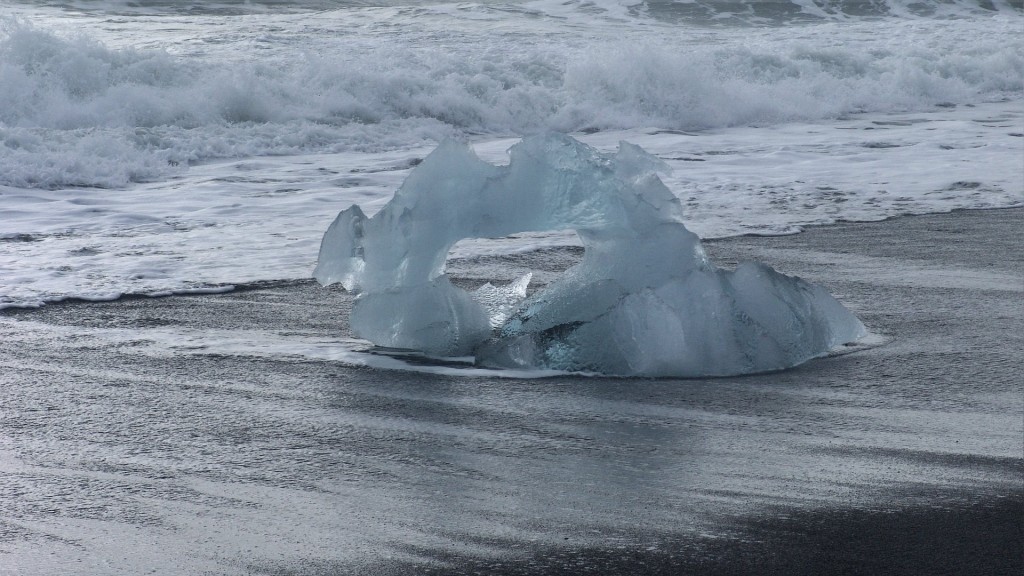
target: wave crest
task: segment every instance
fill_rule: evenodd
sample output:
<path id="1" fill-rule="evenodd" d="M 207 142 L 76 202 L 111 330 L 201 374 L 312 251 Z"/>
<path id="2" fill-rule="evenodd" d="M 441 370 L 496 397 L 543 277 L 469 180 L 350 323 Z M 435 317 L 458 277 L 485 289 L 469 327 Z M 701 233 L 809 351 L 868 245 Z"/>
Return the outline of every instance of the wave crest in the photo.
<path id="1" fill-rule="evenodd" d="M 871 45 L 869 49 L 798 42 L 743 46 L 612 45 L 598 51 L 551 46 L 417 51 L 404 46 L 382 47 L 370 58 L 351 58 L 341 54 L 303 55 L 286 62 L 233 62 L 177 57 L 162 51 L 110 48 L 86 36 L 69 38 L 11 21 L 0 32 L 0 184 L 24 187 L 114 186 L 166 177 L 190 163 L 219 158 L 275 154 L 380 150 L 429 143 L 453 134 L 521 135 L 548 129 L 563 131 L 650 126 L 688 130 L 738 125 L 817 120 L 860 111 L 884 112 L 922 109 L 937 104 L 1019 97 L 1024 88 L 1024 44 L 1012 32 L 1013 22 L 992 22 L 993 36 L 964 43 L 955 38 L 942 40 L 950 45 L 913 47 L 913 40 Z"/>

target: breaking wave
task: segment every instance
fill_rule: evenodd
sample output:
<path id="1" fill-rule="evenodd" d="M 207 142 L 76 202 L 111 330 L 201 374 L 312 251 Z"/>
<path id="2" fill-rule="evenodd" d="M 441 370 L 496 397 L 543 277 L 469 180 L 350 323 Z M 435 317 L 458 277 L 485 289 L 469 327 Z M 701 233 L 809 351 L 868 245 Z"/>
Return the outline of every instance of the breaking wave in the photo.
<path id="1" fill-rule="evenodd" d="M 941 46 L 904 38 L 860 47 L 801 41 L 709 46 L 624 43 L 584 49 L 561 46 L 470 46 L 448 51 L 379 46 L 370 58 L 350 58 L 338 53 L 303 54 L 288 61 L 230 62 L 177 56 L 161 51 L 111 48 L 85 35 L 68 37 L 12 20 L 0 26 L 0 184 L 20 187 L 117 186 L 168 177 L 191 163 L 214 159 L 259 155 L 380 150 L 431 143 L 452 134 L 519 135 L 550 129 L 566 132 L 651 126 L 685 130 L 830 118 L 850 113 L 919 110 L 933 106 L 1020 97 L 1024 72 L 1024 43 L 1012 34 L 1019 20 L 998 18 L 985 25 L 998 33 L 988 37 L 958 38 L 952 30 Z"/>
<path id="2" fill-rule="evenodd" d="M 582 7 L 592 11 L 618 7 L 629 8 L 629 14 L 676 21 L 734 23 L 738 20 L 785 21 L 835 19 L 894 16 L 955 17 L 967 14 L 1020 11 L 1024 2 L 1020 0 L 568 0 L 507 0 L 500 2 L 481 0 L 479 4 L 524 6 L 536 10 L 558 7 Z M 24 2 L 82 11 L 129 14 L 235 14 L 301 12 L 343 9 L 357 7 L 381 7 L 467 3 L 460 0 L 214 0 L 210 1 L 188 0 L 19 0 Z"/>
<path id="3" fill-rule="evenodd" d="M 1019 12 L 1022 8 L 1022 0 L 644 0 L 638 10 L 649 16 L 663 20 L 726 24 L 745 23 L 787 23 L 805 21 L 842 20 L 889 17 L 936 17 L 955 18 L 971 15 L 1000 12 L 1010 13 Z"/>

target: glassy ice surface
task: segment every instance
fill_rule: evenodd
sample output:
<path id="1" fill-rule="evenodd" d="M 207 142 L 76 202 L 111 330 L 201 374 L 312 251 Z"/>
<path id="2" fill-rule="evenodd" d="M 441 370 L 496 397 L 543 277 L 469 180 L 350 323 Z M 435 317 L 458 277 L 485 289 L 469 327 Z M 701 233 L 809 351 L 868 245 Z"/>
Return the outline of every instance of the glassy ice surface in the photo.
<path id="1" fill-rule="evenodd" d="M 552 133 L 526 138 L 511 149 L 511 163 L 499 167 L 479 159 L 467 145 L 447 140 L 420 164 L 381 211 L 369 219 L 357 205 L 341 212 L 325 234 L 314 276 L 323 284 L 339 283 L 360 294 L 350 315 L 353 333 L 383 347 L 412 349 L 439 356 L 475 355 L 477 364 L 490 367 L 549 369 L 623 375 L 664 376 L 730 375 L 788 368 L 867 334 L 860 321 L 820 287 L 756 263 L 744 263 L 732 271 L 716 268 L 707 258 L 698 237 L 684 226 L 682 205 L 656 175 L 666 164 L 625 141 L 615 154 L 602 153 L 567 136 Z M 585 248 L 583 260 L 546 288 L 515 305 L 526 293 L 528 277 L 503 290 L 487 285 L 473 295 L 452 284 L 444 273 L 446 256 L 458 240 L 569 228 L 576 230 Z"/>

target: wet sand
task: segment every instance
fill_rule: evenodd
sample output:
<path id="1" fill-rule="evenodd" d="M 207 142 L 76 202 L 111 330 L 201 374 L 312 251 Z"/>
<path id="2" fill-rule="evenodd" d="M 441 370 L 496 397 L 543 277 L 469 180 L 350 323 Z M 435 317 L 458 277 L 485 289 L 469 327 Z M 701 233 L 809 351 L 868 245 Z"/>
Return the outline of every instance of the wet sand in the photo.
<path id="1" fill-rule="evenodd" d="M 786 371 L 738 378 L 661 380 L 564 377 L 528 380 L 384 370 L 352 365 L 330 355 L 347 335 L 348 294 L 304 281 L 245 287 L 228 294 L 60 303 L 39 309 L 0 311 L 0 574 L 603 574 L 1015 574 L 1024 570 L 1024 391 L 1020 357 L 1024 346 L 1024 210 L 962 212 L 815 228 L 795 236 L 734 238 L 706 243 L 720 265 L 753 258 L 826 286 L 878 335 L 878 343 Z M 543 283 L 578 257 L 572 249 L 450 263 L 462 283 L 510 279 L 530 268 Z"/>

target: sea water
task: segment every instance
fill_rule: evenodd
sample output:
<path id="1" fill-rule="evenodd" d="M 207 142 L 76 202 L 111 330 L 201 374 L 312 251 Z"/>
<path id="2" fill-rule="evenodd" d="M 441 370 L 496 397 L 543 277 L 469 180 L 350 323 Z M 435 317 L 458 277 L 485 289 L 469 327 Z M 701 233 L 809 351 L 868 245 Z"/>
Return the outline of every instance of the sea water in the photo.
<path id="1" fill-rule="evenodd" d="M 413 166 L 446 137 L 468 140 L 484 160 L 507 163 L 506 150 L 522 136 L 549 130 L 571 133 L 591 146 L 610 151 L 625 139 L 661 157 L 674 171 L 664 181 L 686 208 L 687 226 L 704 238 L 743 234 L 783 234 L 840 220 L 876 220 L 897 215 L 1024 205 L 1024 10 L 1019 0 L 839 2 L 816 0 L 739 2 L 638 0 L 461 2 L 407 1 L 5 1 L 0 2 L 0 307 L 33 306 L 68 298 L 107 299 L 121 295 L 223 290 L 242 283 L 310 277 L 322 233 L 338 211 L 358 202 L 370 215 L 385 203 Z M 572 234 L 544 233 L 459 244 L 457 257 L 575 243 Z"/>

